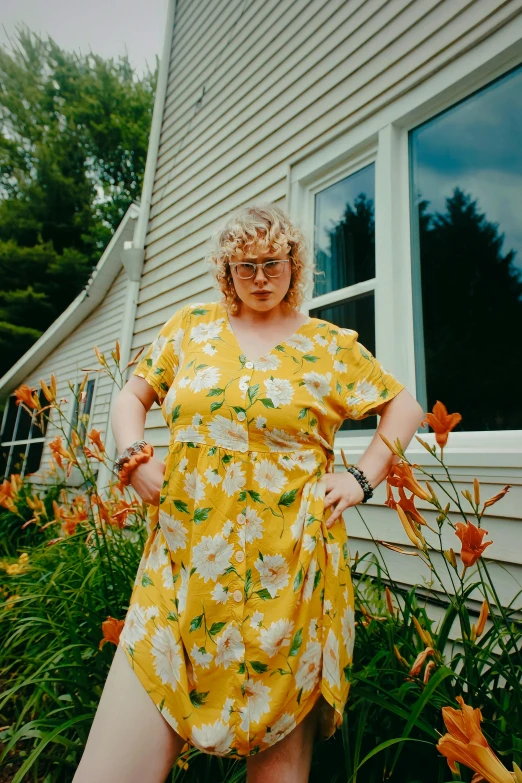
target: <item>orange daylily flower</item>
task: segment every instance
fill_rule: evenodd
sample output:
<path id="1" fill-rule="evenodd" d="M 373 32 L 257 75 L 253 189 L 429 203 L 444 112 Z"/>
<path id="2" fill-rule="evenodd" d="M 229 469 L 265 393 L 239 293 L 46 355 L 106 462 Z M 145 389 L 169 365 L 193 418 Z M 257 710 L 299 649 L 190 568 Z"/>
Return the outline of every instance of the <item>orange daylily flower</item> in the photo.
<path id="1" fill-rule="evenodd" d="M 447 442 L 449 434 L 462 419 L 461 413 L 448 414 L 447 410 L 444 404 L 437 400 L 432 409 L 433 413 L 427 413 L 425 419 L 422 423 L 423 428 L 427 423 L 434 430 L 436 440 L 440 448 L 444 448 Z"/>
<path id="2" fill-rule="evenodd" d="M 403 509 L 398 504 L 396 509 L 404 529 L 409 539 L 417 547 L 422 549 L 425 545 L 425 541 L 422 535 L 416 526 L 414 522 L 412 522 Z"/>
<path id="3" fill-rule="evenodd" d="M 427 684 L 428 681 L 431 674 L 433 670 L 436 666 L 435 662 L 432 660 L 427 663 L 424 674 L 423 680 L 423 684 Z"/>
<path id="4" fill-rule="evenodd" d="M 63 447 L 62 442 L 62 438 L 58 435 L 49 443 L 49 447 L 51 451 L 52 457 L 59 467 L 63 468 L 62 458 L 70 459 L 70 456 L 67 450 Z"/>
<path id="5" fill-rule="evenodd" d="M 411 521 L 413 521 L 420 525 L 425 525 L 427 524 L 425 520 L 416 508 L 414 502 L 414 494 L 408 499 L 402 486 L 399 486 L 399 499 L 398 504 L 403 510 Z"/>
<path id="6" fill-rule="evenodd" d="M 377 543 L 384 546 L 389 549 L 404 555 L 414 556 L 418 556 L 418 552 L 408 552 L 403 549 L 402 548 L 384 541 L 382 540 L 376 540 Z"/>
<path id="7" fill-rule="evenodd" d="M 387 482 L 392 486 L 397 487 L 403 487 L 407 489 L 422 500 L 430 500 L 431 496 L 422 487 L 414 476 L 412 469 L 407 463 L 403 462 L 392 466 L 387 478 Z"/>
<path id="8" fill-rule="evenodd" d="M 105 448 L 101 440 L 101 432 L 94 429 L 90 429 L 92 430 L 88 434 L 89 439 L 102 453 L 105 452 Z"/>
<path id="9" fill-rule="evenodd" d="M 412 666 L 409 672 L 410 677 L 418 676 L 418 675 L 428 656 L 434 655 L 434 649 L 431 647 L 427 647 L 420 653 L 419 653 Z"/>
<path id="10" fill-rule="evenodd" d="M 455 533 L 462 543 L 460 555 L 462 561 L 466 567 L 473 566 L 482 555 L 487 546 L 493 543 L 492 541 L 482 543 L 484 536 L 488 534 L 488 531 L 477 527 L 468 521 L 466 526 L 461 522 L 457 522 Z"/>
<path id="11" fill-rule="evenodd" d="M 17 388 L 14 393 L 16 398 L 16 405 L 19 405 L 23 403 L 28 407 L 34 409 L 39 409 L 40 405 L 38 397 L 34 392 L 29 386 L 24 384 Z"/>
<path id="12" fill-rule="evenodd" d="M 102 627 L 103 637 L 100 642 L 99 647 L 100 651 L 106 642 L 110 642 L 118 646 L 120 635 L 124 625 L 125 620 L 118 620 L 110 616 L 109 616 L 106 621 L 102 622 L 101 627 Z"/>
<path id="13" fill-rule="evenodd" d="M 490 506 L 494 504 L 503 498 L 510 489 L 511 485 L 506 485 L 499 493 L 485 501 L 482 511 L 480 515 L 481 517 L 485 509 Z"/>
<path id="14" fill-rule="evenodd" d="M 442 714 L 448 733 L 441 738 L 436 746 L 440 753 L 446 757 L 451 771 L 457 773 L 456 762 L 464 764 L 478 774 L 477 780 L 482 778 L 491 783 L 514 783 L 515 778 L 500 761 L 487 742 L 480 727 L 482 717 L 480 709 L 474 709 L 465 703 L 461 696 L 456 696 L 457 700 L 461 706 L 461 710 L 448 707 L 442 708 Z"/>
<path id="15" fill-rule="evenodd" d="M 487 618 L 489 613 L 489 609 L 488 604 L 486 599 L 484 599 L 481 608 L 478 621 L 476 626 L 472 625 L 471 629 L 472 639 L 474 640 L 482 635 L 484 630 Z"/>
<path id="16" fill-rule="evenodd" d="M 387 495 L 385 505 L 392 509 L 396 509 L 397 502 L 394 497 L 391 484 L 388 481 L 386 484 L 386 489 Z"/>

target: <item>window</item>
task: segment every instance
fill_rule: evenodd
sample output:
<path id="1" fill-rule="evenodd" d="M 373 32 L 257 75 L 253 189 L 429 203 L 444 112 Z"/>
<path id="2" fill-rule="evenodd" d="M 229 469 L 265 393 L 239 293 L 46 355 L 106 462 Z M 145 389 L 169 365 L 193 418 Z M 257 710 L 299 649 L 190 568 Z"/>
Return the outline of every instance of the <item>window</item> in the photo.
<path id="1" fill-rule="evenodd" d="M 94 391 L 95 379 L 89 379 L 84 389 L 85 399 L 78 405 L 78 397 L 81 383 L 76 384 L 74 403 L 69 438 L 70 440 L 73 429 L 77 430 L 78 434 L 83 441 L 85 437 L 91 410 Z"/>
<path id="2" fill-rule="evenodd" d="M 375 220 L 374 211 L 375 189 L 375 167 L 372 163 L 315 193 L 314 214 L 314 253 L 318 274 L 314 283 L 313 298 L 326 296 L 328 301 L 310 309 L 309 314 L 313 317 L 325 319 L 341 327 L 357 330 L 360 341 L 375 355 Z M 359 421 L 345 420 L 339 430 L 375 429 L 377 422 L 376 415 Z"/>
<path id="3" fill-rule="evenodd" d="M 39 470 L 48 422 L 48 417 L 45 413 L 40 417 L 35 412 L 31 413 L 21 404 L 17 406 L 15 395 L 11 395 L 7 401 L 4 412 L 0 442 L 0 469 L 3 480 L 10 477 L 13 473 L 26 476 Z M 40 407 L 47 406 L 47 401 L 41 389 L 39 393 Z"/>
<path id="4" fill-rule="evenodd" d="M 522 429 L 522 408 L 518 400 L 522 377 L 520 345 L 522 329 L 522 224 L 519 217 L 522 200 L 522 101 L 522 68 L 518 67 L 446 111 L 411 131 L 409 138 L 412 209 L 413 307 L 417 397 L 425 409 L 430 410 L 437 399 L 444 401 L 450 411 L 459 411 L 464 418 L 458 429 L 465 431 L 510 430 Z"/>

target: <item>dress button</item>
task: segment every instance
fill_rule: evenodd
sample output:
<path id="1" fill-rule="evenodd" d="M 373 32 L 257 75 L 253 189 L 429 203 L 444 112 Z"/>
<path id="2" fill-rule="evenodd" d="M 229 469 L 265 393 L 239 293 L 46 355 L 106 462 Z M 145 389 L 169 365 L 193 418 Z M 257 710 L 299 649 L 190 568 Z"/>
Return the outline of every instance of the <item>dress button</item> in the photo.
<path id="1" fill-rule="evenodd" d="M 242 563 L 245 558 L 245 555 L 243 551 L 239 550 L 238 550 L 235 555 L 237 561 Z"/>
<path id="2" fill-rule="evenodd" d="M 253 362 L 249 361 L 248 360 L 245 364 L 245 367 L 248 369 L 252 369 L 254 366 Z"/>
<path id="3" fill-rule="evenodd" d="M 238 420 L 243 421 L 246 417 L 246 416 L 245 412 L 241 411 L 239 413 L 238 411 L 237 418 Z"/>
<path id="4" fill-rule="evenodd" d="M 238 524 L 243 525 L 245 524 L 245 518 L 243 514 L 239 514 L 237 518 L 237 520 Z"/>
<path id="5" fill-rule="evenodd" d="M 240 602 L 242 599 L 243 595 L 241 591 L 240 590 L 236 590 L 233 594 L 233 597 L 236 602 Z"/>

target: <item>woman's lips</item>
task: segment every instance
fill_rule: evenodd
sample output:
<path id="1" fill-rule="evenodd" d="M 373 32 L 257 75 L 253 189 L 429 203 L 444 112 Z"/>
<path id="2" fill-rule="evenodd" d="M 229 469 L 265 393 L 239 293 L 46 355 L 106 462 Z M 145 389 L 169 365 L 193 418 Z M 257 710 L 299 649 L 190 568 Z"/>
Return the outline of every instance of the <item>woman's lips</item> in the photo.
<path id="1" fill-rule="evenodd" d="M 253 295 L 258 297 L 262 297 L 263 298 L 268 296 L 272 293 L 270 292 L 254 292 Z"/>

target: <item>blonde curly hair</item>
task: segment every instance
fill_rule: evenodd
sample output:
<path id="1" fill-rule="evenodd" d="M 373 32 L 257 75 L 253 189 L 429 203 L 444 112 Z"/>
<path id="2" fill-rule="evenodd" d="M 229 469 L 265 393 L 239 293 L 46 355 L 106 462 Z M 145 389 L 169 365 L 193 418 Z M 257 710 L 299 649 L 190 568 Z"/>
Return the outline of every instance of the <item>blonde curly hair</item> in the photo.
<path id="1" fill-rule="evenodd" d="M 285 249 L 291 262 L 291 282 L 281 303 L 289 309 L 298 309 L 303 301 L 310 274 L 315 275 L 315 263 L 312 256 L 310 261 L 306 239 L 300 230 L 290 219 L 284 210 L 272 203 L 261 203 L 243 207 L 227 219 L 226 225 L 214 234 L 210 243 L 210 250 L 206 258 L 210 272 L 214 279 L 215 285 L 223 295 L 222 303 L 233 316 L 238 312 L 240 300 L 236 292 L 229 263 L 257 257 L 259 253 L 276 253 Z"/>

